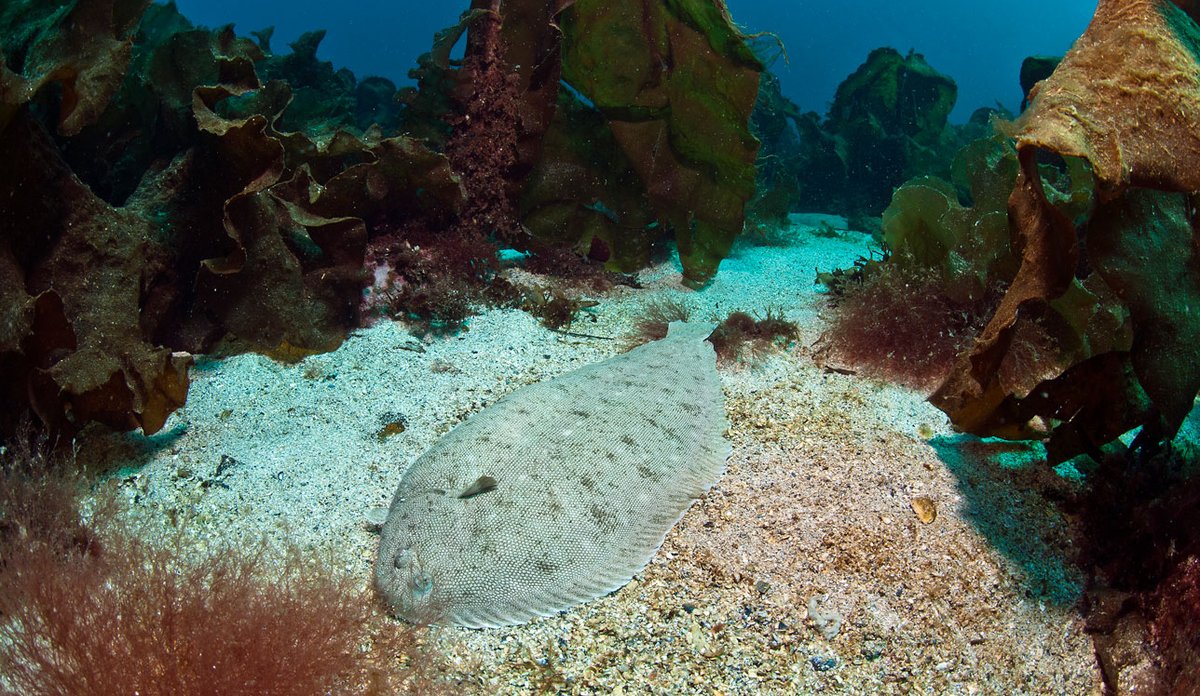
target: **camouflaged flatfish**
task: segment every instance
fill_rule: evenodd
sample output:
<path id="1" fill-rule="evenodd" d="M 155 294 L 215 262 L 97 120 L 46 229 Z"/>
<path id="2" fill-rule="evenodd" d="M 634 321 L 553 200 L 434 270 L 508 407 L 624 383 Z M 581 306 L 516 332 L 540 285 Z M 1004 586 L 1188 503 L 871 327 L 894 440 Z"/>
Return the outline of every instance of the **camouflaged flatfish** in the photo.
<path id="1" fill-rule="evenodd" d="M 714 325 L 674 322 L 666 338 L 553 379 L 521 388 L 460 424 L 414 462 L 401 479 L 383 528 L 376 568 L 376 585 L 398 616 L 414 621 L 485 627 L 517 624 L 555 613 L 619 589 L 646 565 L 678 518 L 719 478 L 731 448 L 722 436 L 727 424 L 713 348 L 706 340 Z"/>

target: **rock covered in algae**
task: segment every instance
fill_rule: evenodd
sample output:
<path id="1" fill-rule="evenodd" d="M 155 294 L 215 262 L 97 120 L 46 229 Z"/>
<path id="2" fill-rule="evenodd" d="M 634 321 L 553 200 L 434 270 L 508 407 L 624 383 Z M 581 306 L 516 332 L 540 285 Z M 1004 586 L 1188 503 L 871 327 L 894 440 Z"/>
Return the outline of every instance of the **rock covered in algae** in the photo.
<path id="1" fill-rule="evenodd" d="M 376 569 L 376 586 L 399 616 L 414 621 L 485 627 L 517 624 L 555 613 L 621 588 L 647 563 L 682 513 L 718 479 L 731 448 L 721 435 L 727 426 L 713 348 L 705 340 L 713 325 L 674 322 L 667 337 L 555 379 L 524 387 L 470 418 L 413 463 L 400 482 L 383 529 Z"/>

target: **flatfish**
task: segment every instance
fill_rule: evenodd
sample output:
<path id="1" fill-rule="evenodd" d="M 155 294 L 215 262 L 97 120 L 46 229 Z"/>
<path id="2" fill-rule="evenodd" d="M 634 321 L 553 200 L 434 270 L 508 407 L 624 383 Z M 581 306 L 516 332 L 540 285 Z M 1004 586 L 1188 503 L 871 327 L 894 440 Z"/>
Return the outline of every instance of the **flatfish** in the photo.
<path id="1" fill-rule="evenodd" d="M 679 517 L 719 478 L 731 449 L 723 434 L 727 424 L 713 347 L 706 341 L 713 324 L 672 322 L 667 337 L 548 381 L 523 387 L 470 417 L 418 458 L 401 478 L 383 528 L 375 572 L 377 588 L 396 614 L 413 622 L 450 624 L 476 628 L 518 624 L 564 610 L 619 589 L 647 564 Z"/>

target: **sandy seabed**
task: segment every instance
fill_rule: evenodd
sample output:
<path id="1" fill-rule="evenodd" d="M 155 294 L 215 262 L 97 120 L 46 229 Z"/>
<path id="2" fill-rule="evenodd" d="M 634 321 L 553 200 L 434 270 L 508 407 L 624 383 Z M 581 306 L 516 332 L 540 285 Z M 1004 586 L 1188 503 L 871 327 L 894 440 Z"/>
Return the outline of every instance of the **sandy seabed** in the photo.
<path id="1" fill-rule="evenodd" d="M 732 310 L 779 311 L 800 325 L 801 338 L 786 350 L 754 361 L 720 367 L 734 450 L 723 478 L 681 519 L 652 561 L 629 585 L 607 597 L 524 626 L 486 630 L 432 628 L 425 642 L 444 656 L 444 676 L 463 693 L 768 694 L 1082 694 L 1100 692 L 1099 669 L 1078 608 L 1084 575 L 1072 562 L 1071 522 L 1038 492 L 1048 486 L 1070 485 L 1039 463 L 1037 447 L 958 436 L 918 392 L 818 368 L 810 350 L 823 329 L 823 299 L 813 283 L 814 271 L 848 266 L 866 250 L 866 235 L 817 236 L 812 218 L 798 219 L 787 247 L 744 247 L 724 262 L 714 283 L 700 292 L 681 287 L 677 265 L 668 262 L 640 273 L 641 288 L 615 287 L 572 326 L 573 336 L 549 331 L 521 311 L 491 310 L 471 319 L 467 330 L 454 336 L 421 339 L 391 321 L 357 332 L 338 351 L 284 366 L 256 354 L 198 363 L 187 403 L 154 438 L 92 434 L 81 450 L 88 459 L 122 465 L 115 474 L 131 519 L 143 530 L 183 528 L 196 539 L 224 543 L 265 539 L 319 549 L 342 571 L 369 581 L 378 537 L 368 520 L 373 509 L 387 506 L 404 469 L 453 426 L 510 391 L 618 353 L 640 309 L 656 299 L 680 299 L 699 318 L 723 316 Z M 937 517 L 926 524 L 913 509 L 916 498 L 931 500 Z"/>

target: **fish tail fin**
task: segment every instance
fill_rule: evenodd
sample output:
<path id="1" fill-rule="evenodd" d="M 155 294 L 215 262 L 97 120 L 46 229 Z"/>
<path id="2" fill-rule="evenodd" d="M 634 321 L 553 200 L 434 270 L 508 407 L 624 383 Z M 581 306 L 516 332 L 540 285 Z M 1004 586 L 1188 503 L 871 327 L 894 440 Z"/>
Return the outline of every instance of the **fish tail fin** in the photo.
<path id="1" fill-rule="evenodd" d="M 717 323 L 707 322 L 697 322 L 671 321 L 668 326 L 668 338 L 677 338 L 683 340 L 692 340 L 701 341 L 707 339 L 717 327 Z"/>

